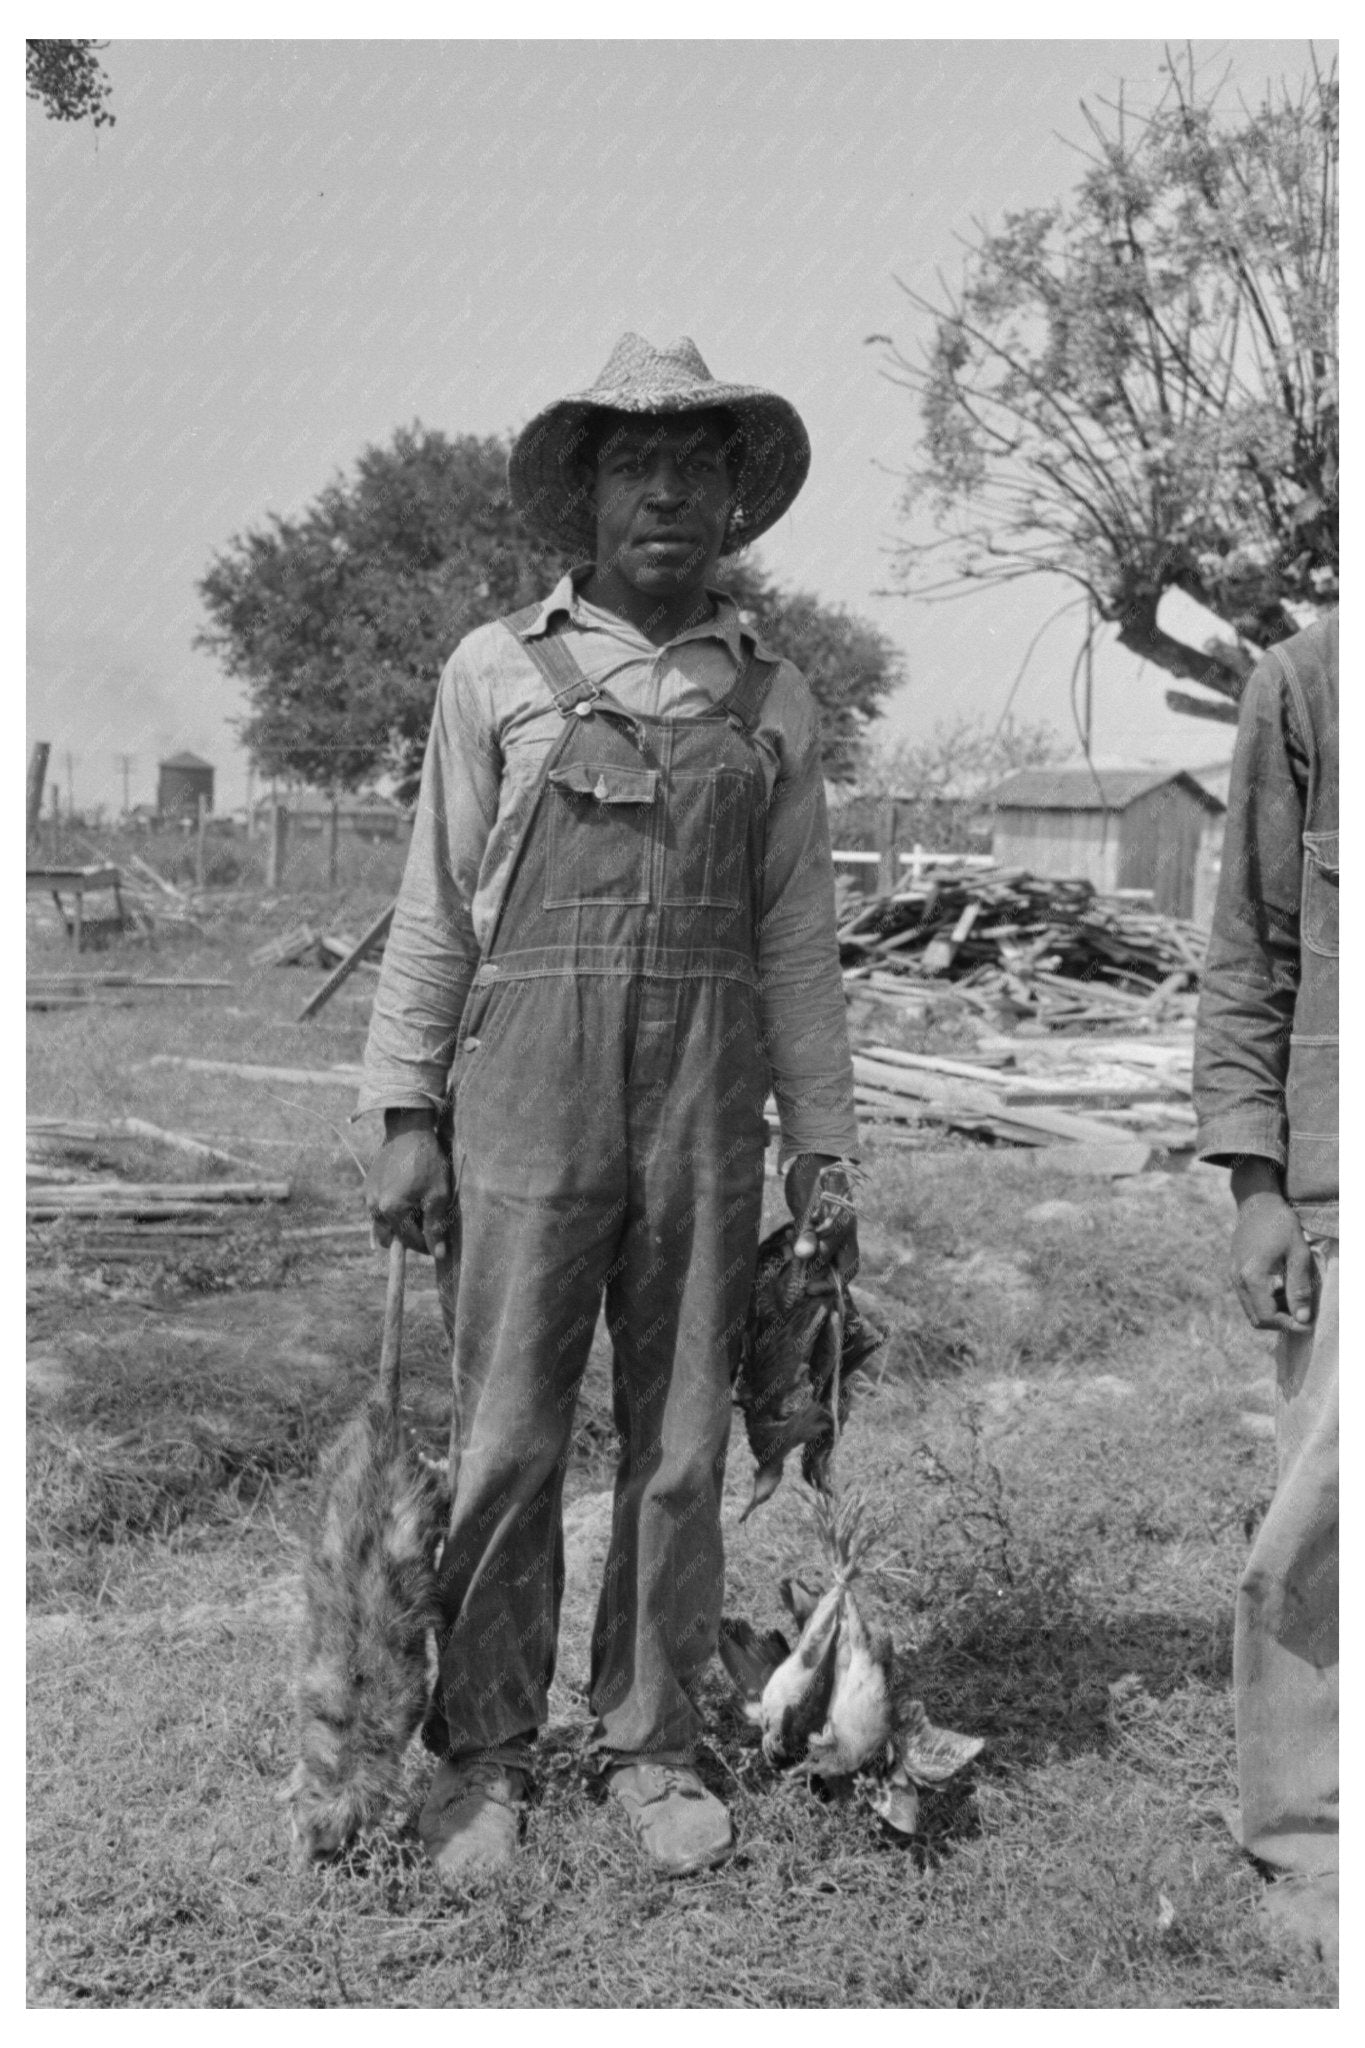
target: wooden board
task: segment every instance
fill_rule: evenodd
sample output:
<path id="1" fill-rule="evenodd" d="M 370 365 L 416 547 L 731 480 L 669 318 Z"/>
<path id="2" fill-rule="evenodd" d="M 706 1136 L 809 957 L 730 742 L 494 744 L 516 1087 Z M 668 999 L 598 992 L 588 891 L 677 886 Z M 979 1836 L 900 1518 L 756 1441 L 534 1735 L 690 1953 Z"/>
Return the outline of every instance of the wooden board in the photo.
<path id="1" fill-rule="evenodd" d="M 294 1067 L 277 1067 L 158 1053 L 138 1064 L 142 1066 L 176 1066 L 192 1071 L 235 1075 L 243 1080 L 303 1085 L 356 1087 L 362 1078 L 363 1070 L 359 1064 L 313 1069 Z"/>
<path id="2" fill-rule="evenodd" d="M 1023 1144 L 1110 1143 L 1114 1134 L 1102 1124 L 1049 1109 L 1010 1108 L 995 1089 L 910 1070 L 856 1054 L 852 1057 L 855 1080 L 913 1096 L 935 1106 L 949 1122 L 960 1121 L 963 1128 L 989 1126 L 998 1137 Z"/>

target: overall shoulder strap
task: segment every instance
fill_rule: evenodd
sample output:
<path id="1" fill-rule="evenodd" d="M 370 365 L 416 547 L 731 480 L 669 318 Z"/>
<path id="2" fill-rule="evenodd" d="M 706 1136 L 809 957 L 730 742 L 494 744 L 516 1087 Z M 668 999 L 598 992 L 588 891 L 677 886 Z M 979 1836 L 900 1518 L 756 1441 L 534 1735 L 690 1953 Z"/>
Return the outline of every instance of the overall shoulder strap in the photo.
<path id="1" fill-rule="evenodd" d="M 596 688 L 583 673 L 562 637 L 554 634 L 527 637 L 527 630 L 540 614 L 541 606 L 533 605 L 502 619 L 503 623 L 542 674 L 561 713 L 567 717 L 577 704 L 596 695 Z"/>
<path id="2" fill-rule="evenodd" d="M 767 693 L 780 665 L 778 661 L 762 658 L 749 649 L 731 689 L 721 703 L 721 708 L 738 719 L 747 733 L 752 733 L 758 722 Z"/>

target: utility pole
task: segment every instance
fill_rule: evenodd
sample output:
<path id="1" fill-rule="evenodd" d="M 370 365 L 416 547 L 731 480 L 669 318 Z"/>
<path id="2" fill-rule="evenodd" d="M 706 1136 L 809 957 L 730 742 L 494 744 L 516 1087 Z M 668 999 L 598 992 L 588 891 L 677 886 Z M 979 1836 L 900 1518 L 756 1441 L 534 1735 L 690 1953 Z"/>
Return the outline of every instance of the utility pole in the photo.
<path id="1" fill-rule="evenodd" d="M 129 754 L 123 752 L 120 757 L 122 774 L 123 796 L 123 815 L 126 820 L 130 810 L 129 795 L 129 782 L 131 762 L 133 757 Z"/>
<path id="2" fill-rule="evenodd" d="M 67 814 L 69 822 L 74 815 L 74 779 L 73 752 L 68 748 L 65 752 L 65 756 L 67 779 Z"/>

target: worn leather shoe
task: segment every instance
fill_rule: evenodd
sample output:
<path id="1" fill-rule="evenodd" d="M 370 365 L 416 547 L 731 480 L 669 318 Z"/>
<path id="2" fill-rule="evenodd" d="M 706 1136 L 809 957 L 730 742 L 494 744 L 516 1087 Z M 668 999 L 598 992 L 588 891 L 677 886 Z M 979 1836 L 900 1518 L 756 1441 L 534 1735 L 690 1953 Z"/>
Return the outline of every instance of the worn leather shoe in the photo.
<path id="1" fill-rule="evenodd" d="M 706 1790 L 689 1766 L 633 1760 L 609 1772 L 609 1791 L 626 1810 L 632 1829 L 656 1867 L 668 1875 L 682 1875 L 714 1865 L 729 1855 L 734 1845 L 729 1816 L 723 1804 Z"/>
<path id="2" fill-rule="evenodd" d="M 495 1759 L 481 1757 L 438 1764 L 418 1822 L 419 1836 L 443 1886 L 456 1891 L 510 1868 L 515 1858 L 521 1817 L 527 1798 L 527 1773 Z"/>

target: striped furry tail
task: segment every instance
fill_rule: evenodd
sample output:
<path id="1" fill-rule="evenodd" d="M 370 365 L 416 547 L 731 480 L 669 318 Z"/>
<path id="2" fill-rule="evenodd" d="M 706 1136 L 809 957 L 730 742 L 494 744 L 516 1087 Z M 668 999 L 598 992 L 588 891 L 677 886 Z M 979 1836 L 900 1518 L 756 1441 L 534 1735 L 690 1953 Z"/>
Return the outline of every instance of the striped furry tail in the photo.
<path id="1" fill-rule="evenodd" d="M 374 1823 L 400 1792 L 403 1754 L 428 1705 L 427 1633 L 439 1616 L 432 1559 L 445 1522 L 439 1479 L 404 1451 L 397 1423 L 377 1402 L 352 1420 L 328 1453 L 323 1469 L 324 1506 L 305 1575 L 306 1625 L 296 1689 L 300 1758 L 282 1795 L 290 1805 L 296 1859 L 302 1862 L 341 1851 L 361 1828 Z"/>

